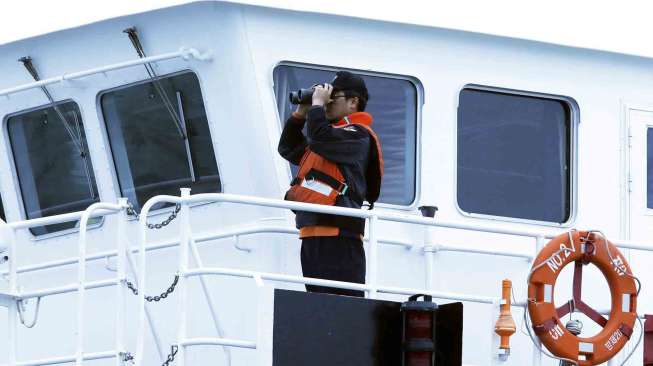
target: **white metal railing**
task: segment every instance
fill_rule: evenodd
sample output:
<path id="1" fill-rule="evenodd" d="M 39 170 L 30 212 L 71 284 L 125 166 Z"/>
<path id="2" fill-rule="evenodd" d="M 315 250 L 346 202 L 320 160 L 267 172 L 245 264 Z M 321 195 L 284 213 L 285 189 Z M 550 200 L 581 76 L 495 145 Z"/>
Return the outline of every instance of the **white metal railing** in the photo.
<path id="1" fill-rule="evenodd" d="M 200 61 L 209 61 L 213 58 L 211 52 L 202 53 L 196 49 L 187 47 L 182 47 L 176 52 L 172 52 L 164 54 L 142 58 L 108 65 L 83 71 L 66 74 L 6 89 L 0 91 L 0 96 L 8 97 L 12 94 L 32 89 L 59 83 L 67 82 L 97 74 L 103 74 L 112 71 L 130 67 L 172 59 L 181 58 L 185 60 L 194 59 Z"/>
<path id="2" fill-rule="evenodd" d="M 179 285 L 180 295 L 179 330 L 177 336 L 179 350 L 178 363 L 183 366 L 185 347 L 199 345 L 220 345 L 226 347 L 257 348 L 256 342 L 226 338 L 219 326 L 212 301 L 204 283 L 203 287 L 219 337 L 215 338 L 187 338 L 185 321 L 187 308 L 186 279 L 197 276 L 202 282 L 205 275 L 217 275 L 253 278 L 260 286 L 264 280 L 317 285 L 365 291 L 373 299 L 379 293 L 410 295 L 416 293 L 426 293 L 436 298 L 490 304 L 494 315 L 501 300 L 497 297 L 480 296 L 433 291 L 431 287 L 421 288 L 406 288 L 382 286 L 377 283 L 377 249 L 381 240 L 376 236 L 379 220 L 415 224 L 430 227 L 439 227 L 527 237 L 535 239 L 535 254 L 543 247 L 547 238 L 554 237 L 558 233 L 529 230 L 512 230 L 484 225 L 475 225 L 402 214 L 326 206 L 254 197 L 224 194 L 200 194 L 191 196 L 189 189 L 182 189 L 182 197 L 168 196 L 158 196 L 151 199 L 143 206 L 139 223 L 138 253 L 145 253 L 150 250 L 179 246 Z M 9 247 L 9 296 L 4 296 L 9 312 L 9 347 L 8 351 L 9 365 L 44 365 L 74 362 L 80 366 L 83 360 L 106 358 L 114 358 L 119 366 L 126 349 L 123 323 L 125 313 L 126 269 L 135 250 L 126 246 L 125 225 L 129 221 L 126 214 L 126 200 L 122 199 L 118 204 L 97 203 L 83 212 L 67 214 L 7 224 Z M 197 242 L 232 236 L 269 232 L 295 233 L 295 229 L 272 227 L 239 229 L 227 232 L 209 234 L 193 238 L 189 215 L 190 205 L 198 202 L 220 202 L 317 212 L 363 218 L 369 221 L 369 254 L 368 277 L 365 284 L 358 284 L 228 268 L 204 267 L 196 247 Z M 74 356 L 56 357 L 38 360 L 17 362 L 16 358 L 17 340 L 17 300 L 68 293 L 77 291 L 77 350 Z M 24 267 L 20 270 L 16 267 L 17 259 L 16 231 L 44 225 L 60 223 L 78 219 L 80 223 L 78 257 L 73 262 L 69 259 Z M 117 310 L 116 348 L 110 351 L 95 353 L 83 353 L 83 346 L 80 341 L 84 334 L 83 315 L 86 289 L 116 286 L 116 294 L 120 305 Z M 147 246 L 147 214 L 155 204 L 164 202 L 176 203 L 182 206 L 179 216 L 181 239 Z M 79 264 L 77 284 L 27 291 L 18 291 L 18 273 L 22 273 L 73 264 Z M 86 255 L 86 234 L 88 220 L 93 217 L 114 215 L 119 212 L 117 235 L 118 250 Z M 143 365 L 145 321 L 147 317 L 161 357 L 161 345 L 149 314 L 145 299 L 147 255 L 139 255 L 139 272 L 134 275 L 140 288 L 139 297 L 137 347 L 135 353 L 136 365 Z M 432 241 L 424 244 L 426 274 L 432 273 L 433 253 L 439 250 L 449 250 L 481 254 L 504 255 L 532 260 L 535 256 L 509 251 L 481 250 L 459 246 L 437 245 Z M 86 260 L 96 260 L 110 256 L 117 257 L 117 275 L 115 279 L 87 282 L 85 274 Z M 643 243 L 614 241 L 621 248 L 649 251 L 653 251 L 653 246 Z M 541 354 L 534 345 L 533 350 L 533 364 L 541 364 Z M 411 248 L 414 244 L 396 240 L 387 240 L 388 244 L 401 245 Z M 196 263 L 197 269 L 188 269 L 191 252 Z M 514 306 L 524 306 L 518 302 Z"/>
<path id="3" fill-rule="evenodd" d="M 86 282 L 86 236 L 88 221 L 91 217 L 112 215 L 119 212 L 124 212 L 127 201 L 123 199 L 119 204 L 101 203 L 95 203 L 82 212 L 71 214 L 61 215 L 57 217 L 43 218 L 9 224 L 3 230 L 9 241 L 9 293 L 18 300 L 9 303 L 8 310 L 8 353 L 9 365 L 48 365 L 75 362 L 79 366 L 81 366 L 84 360 L 93 360 L 111 358 L 119 358 L 122 351 L 114 350 L 96 353 L 83 353 L 85 291 L 89 289 L 117 285 L 121 283 L 120 279 L 115 279 L 91 282 Z M 16 237 L 16 229 L 27 229 L 53 223 L 58 223 L 75 220 L 80 218 L 80 231 L 78 243 L 78 270 L 77 283 L 70 285 L 28 292 L 18 292 L 18 280 L 16 263 L 18 255 Z M 17 350 L 18 302 L 31 297 L 41 297 L 74 291 L 78 293 L 76 310 L 77 320 L 76 353 L 72 356 L 62 356 L 30 361 L 17 362 Z M 125 237 L 117 237 L 117 243 L 124 242 Z M 124 235 L 124 230 L 118 229 L 118 235 Z M 123 220 L 119 220 L 119 226 L 123 225 Z"/>
<path id="4" fill-rule="evenodd" d="M 492 250 L 466 247 L 461 245 L 427 244 L 421 245 L 405 240 L 380 237 L 377 243 L 392 246 L 402 246 L 409 250 L 418 247 L 425 251 L 440 252 L 461 252 L 488 255 L 521 258 L 529 260 L 534 259 L 534 254 L 508 250 Z M 247 224 L 242 227 L 211 233 L 200 234 L 193 236 L 193 240 L 198 244 L 226 238 L 235 238 L 237 242 L 240 237 L 258 234 L 282 234 L 297 235 L 300 231 L 294 227 L 286 227 L 274 225 L 258 225 Z M 17 274 L 30 273 L 75 264 L 79 261 L 76 256 L 69 258 L 22 266 L 17 268 Z M 99 260 L 108 260 L 117 256 L 118 250 L 107 250 L 88 255 L 86 259 L 87 263 Z M 175 239 L 146 245 L 146 252 L 176 247 L 180 242 Z M 127 245 L 129 253 L 137 253 L 139 248 L 130 246 L 128 240 Z M 233 244 L 237 249 L 248 252 L 252 249 L 241 247 L 237 244 Z M 0 271 L 0 275 L 8 275 L 8 271 Z M 364 241 L 369 242 L 369 237 L 365 237 Z"/>
<path id="5" fill-rule="evenodd" d="M 200 194 L 191 196 L 189 189 L 182 189 L 182 197 L 160 196 L 150 199 L 143 207 L 140 225 L 140 251 L 145 252 L 147 227 L 144 218 L 155 204 L 166 202 L 182 205 L 181 217 L 188 221 L 188 204 L 203 202 L 223 202 L 307 211 L 363 218 L 369 220 L 369 259 L 367 280 L 365 285 L 275 274 L 270 274 L 221 268 L 201 268 L 193 271 L 188 270 L 185 251 L 192 245 L 190 239 L 190 225 L 186 228 L 182 228 L 182 237 L 179 272 L 182 280 L 189 276 L 215 274 L 246 277 L 250 277 L 260 283 L 265 279 L 287 282 L 322 285 L 341 288 L 365 290 L 370 298 L 376 298 L 378 292 L 398 294 L 412 294 L 420 292 L 431 294 L 437 298 L 485 303 L 492 304 L 493 316 L 500 302 L 499 298 L 436 293 L 428 289 L 410 289 L 379 287 L 377 283 L 377 222 L 381 220 L 424 225 L 428 227 L 442 227 L 528 237 L 534 238 L 536 243 L 536 253 L 541 250 L 546 239 L 555 237 L 558 233 L 529 230 L 514 230 L 438 220 L 402 214 L 380 212 L 336 207 L 226 194 Z M 184 366 L 185 343 L 185 327 L 180 326 L 178 337 L 179 351 L 179 364 Z M 143 354 L 144 329 L 139 327 L 137 354 Z M 653 251 L 653 246 L 630 242 L 628 248 Z M 534 364 L 541 364 L 541 354 L 538 346 L 534 344 Z M 186 303 L 181 301 L 180 323 L 185 325 Z M 141 255 L 141 278 L 145 278 L 146 259 Z M 432 273 L 429 269 L 433 265 L 431 257 L 426 260 L 427 273 Z M 213 339 L 217 344 L 225 339 Z M 144 324 L 142 314 L 139 320 L 141 325 Z M 137 355 L 137 366 L 141 363 Z M 250 341 L 241 340 L 246 343 Z"/>

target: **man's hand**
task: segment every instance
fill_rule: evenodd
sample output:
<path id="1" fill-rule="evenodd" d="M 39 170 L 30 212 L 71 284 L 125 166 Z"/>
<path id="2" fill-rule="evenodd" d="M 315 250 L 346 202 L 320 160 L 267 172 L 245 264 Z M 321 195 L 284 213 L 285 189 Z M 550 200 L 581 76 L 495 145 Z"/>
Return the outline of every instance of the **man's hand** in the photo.
<path id="1" fill-rule="evenodd" d="M 296 117 L 299 117 L 305 119 L 309 109 L 312 106 L 304 104 L 299 104 L 294 114 L 295 114 Z"/>
<path id="2" fill-rule="evenodd" d="M 315 85 L 312 100 L 312 106 L 324 106 L 331 101 L 330 97 L 333 90 L 333 86 L 327 83 L 323 85 Z"/>

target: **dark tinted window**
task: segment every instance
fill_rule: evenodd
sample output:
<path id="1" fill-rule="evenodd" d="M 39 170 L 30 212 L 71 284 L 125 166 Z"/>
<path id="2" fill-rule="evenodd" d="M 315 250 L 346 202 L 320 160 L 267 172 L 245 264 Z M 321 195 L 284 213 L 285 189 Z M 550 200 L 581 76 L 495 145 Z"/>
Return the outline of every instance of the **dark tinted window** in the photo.
<path id="1" fill-rule="evenodd" d="M 6 222 L 6 218 L 2 201 L 0 198 L 0 219 L 1 219 Z"/>
<path id="2" fill-rule="evenodd" d="M 457 197 L 459 206 L 464 212 L 561 223 L 568 221 L 570 214 L 570 149 L 571 121 L 570 108 L 567 103 L 559 100 L 471 89 L 464 89 L 460 94 L 458 111 L 457 154 Z"/>
<path id="3" fill-rule="evenodd" d="M 646 131 L 646 208 L 653 208 L 653 128 L 647 128 Z"/>
<path id="4" fill-rule="evenodd" d="M 385 166 L 385 170 L 379 202 L 400 205 L 409 205 L 415 200 L 417 105 L 417 91 L 415 85 L 408 80 L 379 76 L 362 75 L 371 96 L 365 111 L 370 113 L 374 117 L 373 129 L 380 138 Z M 288 98 L 289 92 L 303 88 L 307 88 L 318 82 L 330 82 L 334 77 L 336 72 L 305 67 L 283 65 L 277 67 L 274 71 L 274 82 L 279 112 L 283 124 L 296 107 L 290 104 Z M 297 167 L 291 165 L 294 175 L 297 171 Z"/>
<path id="5" fill-rule="evenodd" d="M 164 194 L 179 196 L 181 187 L 190 187 L 193 193 L 221 192 L 221 186 L 208 123 L 198 79 L 193 73 L 186 73 L 163 77 L 154 82 L 147 82 L 122 88 L 102 94 L 101 104 L 122 195 L 127 198 L 139 209 L 151 197 Z"/>
<path id="6" fill-rule="evenodd" d="M 27 218 L 31 219 L 84 210 L 98 198 L 92 163 L 89 156 L 80 112 L 76 103 L 69 101 L 45 107 L 10 117 L 7 122 L 9 137 L 21 190 L 22 198 Z M 33 234 L 40 235 L 75 227 L 77 222 L 72 222 L 31 229 Z"/>

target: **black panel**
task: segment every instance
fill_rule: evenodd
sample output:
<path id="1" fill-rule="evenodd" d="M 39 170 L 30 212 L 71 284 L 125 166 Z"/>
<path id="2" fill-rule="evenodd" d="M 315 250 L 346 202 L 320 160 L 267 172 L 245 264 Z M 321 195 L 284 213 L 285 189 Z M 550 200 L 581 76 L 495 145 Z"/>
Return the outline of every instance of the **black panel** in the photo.
<path id="1" fill-rule="evenodd" d="M 275 290 L 274 317 L 273 366 L 360 366 L 397 366 L 401 364 L 401 318 L 400 309 L 401 303 L 326 294 L 308 293 L 283 290 Z M 437 365 L 461 365 L 462 352 L 462 303 L 442 305 L 437 316 L 438 346 Z"/>
<path id="2" fill-rule="evenodd" d="M 437 341 L 436 366 L 449 365 L 462 365 L 462 359 L 463 311 L 463 304 L 459 302 L 441 305 L 438 308 L 436 322 L 436 335 Z"/>

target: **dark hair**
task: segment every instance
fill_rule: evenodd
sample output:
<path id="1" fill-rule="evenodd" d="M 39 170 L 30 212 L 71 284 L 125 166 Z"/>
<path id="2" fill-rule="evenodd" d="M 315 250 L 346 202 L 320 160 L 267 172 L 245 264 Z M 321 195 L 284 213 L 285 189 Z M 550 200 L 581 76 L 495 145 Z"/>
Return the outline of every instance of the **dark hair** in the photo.
<path id="1" fill-rule="evenodd" d="M 367 98 L 361 96 L 358 92 L 354 91 L 344 91 L 346 98 L 352 98 L 357 97 L 358 99 L 357 111 L 362 112 L 365 110 L 367 103 Z"/>

